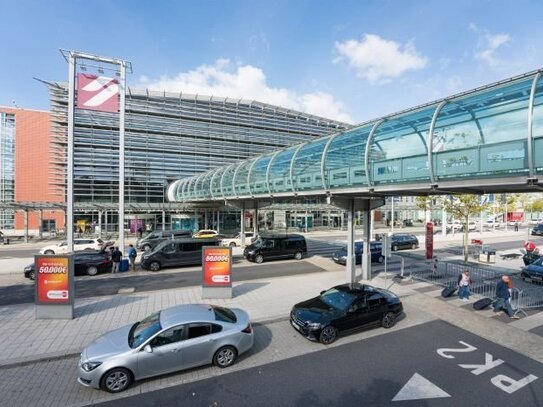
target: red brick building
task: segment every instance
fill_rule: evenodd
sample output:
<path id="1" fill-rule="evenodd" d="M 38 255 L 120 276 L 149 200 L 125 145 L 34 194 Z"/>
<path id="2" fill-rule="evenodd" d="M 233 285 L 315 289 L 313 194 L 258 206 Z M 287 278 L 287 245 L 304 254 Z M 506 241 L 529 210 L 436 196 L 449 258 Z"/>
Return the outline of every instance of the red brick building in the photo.
<path id="1" fill-rule="evenodd" d="M 50 206 L 49 203 L 62 203 L 65 199 L 53 190 L 51 182 L 52 170 L 50 149 L 51 131 L 50 116 L 49 112 L 16 108 L 0 107 L 0 112 L 15 116 L 15 174 L 14 197 L 15 203 L 24 206 Z M 40 209 L 28 209 L 28 230 L 38 230 L 40 226 L 46 231 L 56 229 L 64 228 L 65 222 L 64 210 L 51 210 L 43 209 L 41 213 L 41 225 L 40 224 Z M 14 228 L 18 230 L 24 229 L 24 210 L 17 210 L 14 221 Z"/>

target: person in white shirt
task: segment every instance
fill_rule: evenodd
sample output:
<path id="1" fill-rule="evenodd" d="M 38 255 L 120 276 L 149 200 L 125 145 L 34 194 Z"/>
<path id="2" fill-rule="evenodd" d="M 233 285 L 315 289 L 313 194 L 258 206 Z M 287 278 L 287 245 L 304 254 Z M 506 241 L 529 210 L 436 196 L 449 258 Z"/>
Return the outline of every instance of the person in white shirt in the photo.
<path id="1" fill-rule="evenodd" d="M 473 282 L 471 278 L 469 270 L 465 269 L 463 273 L 459 276 L 458 281 L 459 290 L 458 293 L 459 299 L 463 301 L 468 301 L 471 294 L 470 290 L 470 286 L 474 283 Z"/>

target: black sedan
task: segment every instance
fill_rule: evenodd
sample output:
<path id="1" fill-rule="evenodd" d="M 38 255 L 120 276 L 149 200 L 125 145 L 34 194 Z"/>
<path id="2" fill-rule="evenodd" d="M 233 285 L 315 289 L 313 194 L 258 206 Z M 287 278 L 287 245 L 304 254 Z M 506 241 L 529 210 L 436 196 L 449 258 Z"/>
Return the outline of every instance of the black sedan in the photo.
<path id="1" fill-rule="evenodd" d="M 415 235 L 407 233 L 398 233 L 391 235 L 391 247 L 392 251 L 395 251 L 403 249 L 416 249 L 419 247 L 419 243 L 418 239 Z"/>
<path id="2" fill-rule="evenodd" d="M 99 251 L 82 251 L 74 252 L 74 275 L 88 275 L 93 276 L 101 272 L 110 272 L 112 267 L 112 262 L 109 253 L 106 251 L 103 250 Z M 34 262 L 24 268 L 24 276 L 32 280 L 35 280 L 35 273 Z"/>
<path id="3" fill-rule="evenodd" d="M 370 244 L 371 262 L 376 262 L 381 263 L 384 261 L 384 257 L 382 253 L 382 243 L 377 241 L 371 241 Z M 333 261 L 339 264 L 346 265 L 347 261 L 347 246 L 345 246 L 333 253 L 332 257 Z M 354 243 L 355 260 L 355 264 L 362 264 L 363 242 L 358 241 Z"/>
<path id="4" fill-rule="evenodd" d="M 335 341 L 339 333 L 350 331 L 358 328 L 373 325 L 380 325 L 385 328 L 391 328 L 395 323 L 397 318 L 403 311 L 403 306 L 400 299 L 393 293 L 385 289 L 376 288 L 371 286 L 354 283 L 336 286 L 323 292 L 319 296 L 297 304 L 293 308 L 290 315 L 291 325 L 306 338 L 328 345 Z"/>
<path id="5" fill-rule="evenodd" d="M 521 279 L 525 281 L 527 280 L 538 283 L 543 283 L 543 257 L 539 257 L 539 258 L 526 266 L 522 268 L 521 275 L 520 274 Z"/>
<path id="6" fill-rule="evenodd" d="M 543 223 L 539 223 L 533 227 L 531 231 L 531 235 L 542 236 L 543 234 Z"/>

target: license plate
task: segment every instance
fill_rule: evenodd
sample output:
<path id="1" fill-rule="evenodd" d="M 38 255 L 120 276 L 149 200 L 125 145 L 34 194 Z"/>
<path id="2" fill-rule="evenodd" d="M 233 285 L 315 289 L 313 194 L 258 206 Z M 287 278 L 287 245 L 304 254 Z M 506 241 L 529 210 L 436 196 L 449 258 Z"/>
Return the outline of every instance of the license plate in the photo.
<path id="1" fill-rule="evenodd" d="M 300 326 L 293 321 L 291 319 L 291 323 L 294 328 L 299 331 L 300 330 Z"/>

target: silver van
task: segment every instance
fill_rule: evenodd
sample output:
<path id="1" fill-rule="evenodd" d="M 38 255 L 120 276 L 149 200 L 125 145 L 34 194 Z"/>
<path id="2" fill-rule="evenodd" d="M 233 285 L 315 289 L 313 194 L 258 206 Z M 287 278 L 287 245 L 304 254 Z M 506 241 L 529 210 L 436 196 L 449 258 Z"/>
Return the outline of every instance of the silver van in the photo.
<path id="1" fill-rule="evenodd" d="M 188 237 L 192 237 L 192 231 L 188 230 L 160 230 L 158 231 L 154 231 L 150 233 L 138 241 L 136 246 L 138 250 L 146 251 L 150 251 L 154 249 L 158 244 L 166 240 L 170 239 L 174 239 Z"/>

